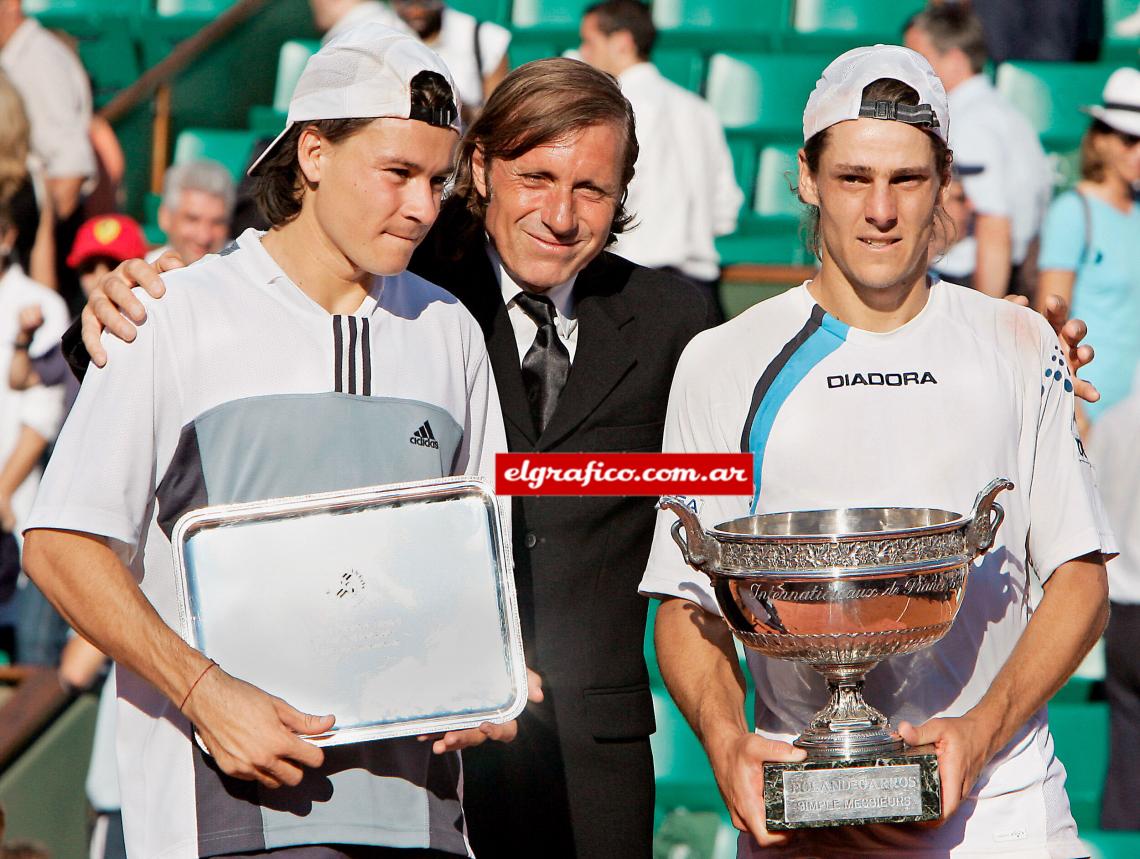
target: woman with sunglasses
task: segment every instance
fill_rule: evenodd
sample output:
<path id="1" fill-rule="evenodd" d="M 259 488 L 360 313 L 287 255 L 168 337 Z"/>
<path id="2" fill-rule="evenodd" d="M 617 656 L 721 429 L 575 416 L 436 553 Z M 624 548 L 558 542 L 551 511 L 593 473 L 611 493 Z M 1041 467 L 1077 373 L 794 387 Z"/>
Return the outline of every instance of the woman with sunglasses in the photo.
<path id="1" fill-rule="evenodd" d="M 1128 396 L 1140 359 L 1140 205 L 1133 199 L 1140 176 L 1140 71 L 1125 67 L 1111 74 L 1103 93 L 1103 104 L 1082 109 L 1093 118 L 1080 146 L 1080 180 L 1072 190 L 1059 196 L 1052 204 L 1043 228 L 1039 261 L 1040 276 L 1037 297 L 1040 309 L 1049 295 L 1056 294 L 1068 301 L 1075 315 L 1087 321 L 1090 338 L 1098 344 L 1096 367 L 1087 375 L 1102 394 L 1097 403 L 1081 403 L 1083 418 L 1093 422 L 1104 409 Z"/>

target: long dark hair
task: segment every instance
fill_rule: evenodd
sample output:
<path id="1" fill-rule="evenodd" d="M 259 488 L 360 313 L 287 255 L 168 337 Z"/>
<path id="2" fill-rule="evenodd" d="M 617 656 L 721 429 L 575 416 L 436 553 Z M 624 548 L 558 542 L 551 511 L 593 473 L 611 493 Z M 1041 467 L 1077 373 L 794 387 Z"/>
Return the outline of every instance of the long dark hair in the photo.
<path id="1" fill-rule="evenodd" d="M 295 123 L 266 158 L 252 177 L 252 195 L 259 211 L 272 227 L 280 227 L 292 221 L 301 212 L 301 203 L 306 182 L 298 161 L 298 146 L 301 135 L 305 129 L 312 128 L 326 141 L 337 143 L 349 138 L 370 124 L 375 118 L 348 118 L 319 120 Z M 422 71 L 411 80 L 411 104 L 413 109 L 425 109 L 429 111 L 455 112 L 455 98 L 450 86 L 444 77 L 435 72 Z"/>

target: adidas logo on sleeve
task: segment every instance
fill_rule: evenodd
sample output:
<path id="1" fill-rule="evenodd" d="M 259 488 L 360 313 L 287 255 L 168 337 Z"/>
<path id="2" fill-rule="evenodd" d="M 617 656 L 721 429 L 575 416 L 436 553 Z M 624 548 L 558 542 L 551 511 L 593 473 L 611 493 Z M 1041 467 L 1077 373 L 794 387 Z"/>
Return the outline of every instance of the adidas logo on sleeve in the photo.
<path id="1" fill-rule="evenodd" d="M 415 445 L 435 449 L 439 449 L 439 444 L 433 432 L 429 421 L 425 420 L 423 424 L 415 431 L 409 439 L 409 442 Z"/>

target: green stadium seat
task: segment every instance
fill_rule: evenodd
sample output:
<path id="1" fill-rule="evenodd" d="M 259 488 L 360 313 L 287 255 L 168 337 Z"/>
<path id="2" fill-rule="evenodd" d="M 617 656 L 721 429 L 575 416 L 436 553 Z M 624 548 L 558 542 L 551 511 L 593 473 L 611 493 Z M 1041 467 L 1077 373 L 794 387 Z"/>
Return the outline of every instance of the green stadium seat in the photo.
<path id="1" fill-rule="evenodd" d="M 236 181 L 240 181 L 248 163 L 252 148 L 261 135 L 253 131 L 241 130 L 200 129 L 184 129 L 178 136 L 175 147 L 173 163 L 179 164 L 198 159 L 210 159 L 218 161 L 230 171 Z"/>
<path id="2" fill-rule="evenodd" d="M 1124 39 L 1115 35 L 1115 24 L 1135 13 L 1140 6 L 1140 0 L 1104 0 L 1105 24 L 1105 42 L 1121 42 L 1132 45 L 1136 43 L 1136 37 Z"/>
<path id="3" fill-rule="evenodd" d="M 1078 110 L 1079 106 L 1099 103 L 1104 84 L 1114 69 L 1112 65 L 1018 61 L 1004 63 L 997 69 L 996 82 L 997 89 L 1024 113 L 1037 131 L 1047 149 L 1068 149 L 1078 142 L 1089 122 L 1088 118 Z"/>
<path id="4" fill-rule="evenodd" d="M 792 27 L 799 33 L 828 32 L 839 32 L 889 34 L 897 39 L 901 37 L 901 31 L 907 20 L 926 5 L 925 0 L 896 0 L 887 4 L 880 0 L 796 0 Z"/>
<path id="5" fill-rule="evenodd" d="M 544 32 L 530 33 L 523 31 L 515 31 L 512 35 L 512 39 L 508 48 L 509 65 L 513 69 L 532 61 L 545 58 L 561 56 L 568 47 L 577 47 L 577 36 L 568 31 L 552 39 L 552 34 Z"/>
<path id="6" fill-rule="evenodd" d="M 704 77 L 704 59 L 700 52 L 693 49 L 676 47 L 672 48 L 660 47 L 654 50 L 651 59 L 663 76 L 675 83 L 695 93 L 700 93 Z"/>
<path id="7" fill-rule="evenodd" d="M 1140 832 L 1128 831 L 1113 831 L 1109 832 L 1082 828 L 1079 833 L 1081 839 L 1089 850 L 1091 859 L 1135 859 L 1140 856 Z"/>
<path id="8" fill-rule="evenodd" d="M 511 17 L 514 28 L 571 29 L 577 31 L 583 10 L 595 0 L 514 0 Z"/>
<path id="9" fill-rule="evenodd" d="M 760 216 L 791 216 L 798 220 L 804 210 L 794 190 L 798 180 L 798 146 L 789 144 L 767 146 L 760 152 L 753 211 Z"/>
<path id="10" fill-rule="evenodd" d="M 768 0 L 759 4 L 753 0 L 655 0 L 652 13 L 655 24 L 661 30 L 698 30 L 722 33 L 744 30 L 751 32 L 771 32 L 786 29 L 790 18 L 790 0 Z"/>
<path id="11" fill-rule="evenodd" d="M 1067 776 L 1065 785 L 1073 815 L 1080 830 L 1095 829 L 1098 824 L 1104 777 L 1107 770 L 1109 729 L 1107 704 L 1103 702 L 1078 703 L 1062 702 L 1050 703 L 1048 710 L 1049 725 L 1055 742 L 1055 753 L 1065 767 Z"/>
<path id="12" fill-rule="evenodd" d="M 234 4 L 237 0 L 155 0 L 155 12 L 159 17 L 166 18 L 185 17 L 201 19 L 209 19 L 215 17 Z"/>
<path id="13" fill-rule="evenodd" d="M 46 28 L 65 31 L 74 40 L 82 62 L 91 79 L 93 100 L 98 109 L 120 90 L 134 82 L 142 72 L 138 47 L 133 36 L 133 28 L 146 7 L 146 0 L 24 0 L 22 7 L 25 13 L 36 16 Z"/>
<path id="14" fill-rule="evenodd" d="M 802 137 L 802 115 L 807 98 L 830 58 L 817 55 L 722 53 L 711 57 L 706 85 L 706 96 L 727 129 L 746 130 L 771 139 L 790 141 Z"/>
<path id="15" fill-rule="evenodd" d="M 509 25 L 511 20 L 511 0 L 449 0 L 448 5 L 453 8 L 473 16 L 480 21 L 490 21 L 504 25 Z"/>
<path id="16" fill-rule="evenodd" d="M 803 52 L 816 51 L 834 56 L 853 47 L 878 43 L 901 43 L 903 26 L 909 18 L 925 6 L 925 0 L 894 0 L 887 2 L 880 0 L 796 0 L 791 31 L 783 43 L 785 48 Z"/>
<path id="17" fill-rule="evenodd" d="M 287 113 L 294 88 L 310 57 L 320 49 L 319 41 L 311 40 L 289 40 L 282 45 L 279 52 L 277 72 L 274 90 L 273 106 L 275 110 Z"/>
<path id="18" fill-rule="evenodd" d="M 23 0 L 21 6 L 24 13 L 28 15 L 55 17 L 60 16 L 108 17 L 137 15 L 150 7 L 148 0 Z"/>

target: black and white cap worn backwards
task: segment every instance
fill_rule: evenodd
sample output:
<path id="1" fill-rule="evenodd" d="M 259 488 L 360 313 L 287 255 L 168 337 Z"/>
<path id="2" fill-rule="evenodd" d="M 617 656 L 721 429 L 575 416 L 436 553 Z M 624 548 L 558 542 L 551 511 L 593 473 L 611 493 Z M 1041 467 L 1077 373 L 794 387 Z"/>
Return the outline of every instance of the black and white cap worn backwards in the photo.
<path id="1" fill-rule="evenodd" d="M 1140 137 L 1140 71 L 1132 68 L 1122 68 L 1115 71 L 1107 81 L 1102 94 L 1104 105 L 1084 107 L 1081 110 L 1104 123 L 1114 130 L 1126 134 Z"/>
<path id="2" fill-rule="evenodd" d="M 354 27 L 327 43 L 309 59 L 298 81 L 291 99 L 285 128 L 249 168 L 248 175 L 253 175 L 266 156 L 275 149 L 292 126 L 300 122 L 334 119 L 379 118 L 386 117 L 418 120 L 461 133 L 458 90 L 449 70 L 441 58 L 417 38 L 374 22 L 367 22 Z M 411 87 L 414 77 L 425 71 L 441 74 L 453 94 L 454 109 L 430 111 L 412 107 Z"/>
<path id="3" fill-rule="evenodd" d="M 842 54 L 826 68 L 809 98 L 803 116 L 804 141 L 840 122 L 864 118 L 900 121 L 923 128 L 947 142 L 949 126 L 948 100 L 943 85 L 927 61 L 919 54 L 905 47 L 879 44 L 874 46 L 857 48 Z M 866 86 L 882 78 L 897 80 L 908 85 L 918 93 L 919 105 L 897 105 L 890 101 L 864 102 L 863 91 Z"/>

